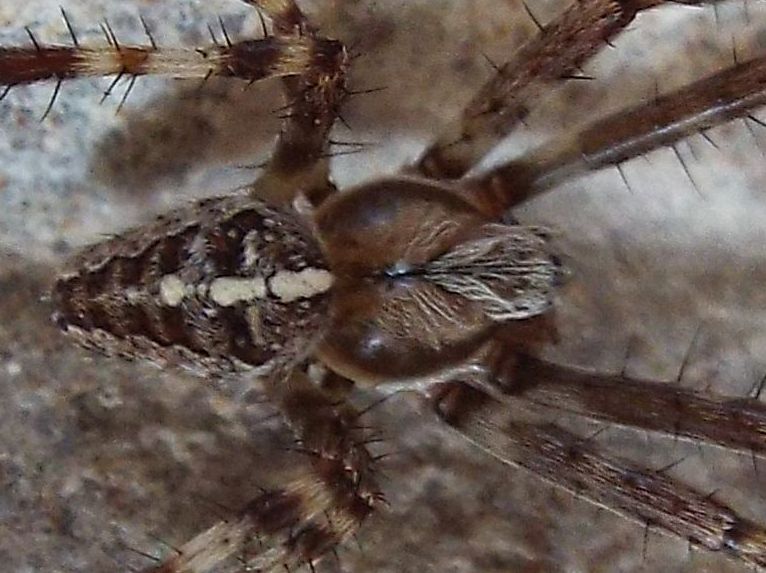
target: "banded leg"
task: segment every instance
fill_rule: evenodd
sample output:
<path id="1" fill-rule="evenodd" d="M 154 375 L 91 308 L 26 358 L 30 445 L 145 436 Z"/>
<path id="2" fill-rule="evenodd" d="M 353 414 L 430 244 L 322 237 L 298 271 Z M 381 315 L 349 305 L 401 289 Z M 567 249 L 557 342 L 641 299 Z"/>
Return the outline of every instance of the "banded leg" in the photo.
<path id="1" fill-rule="evenodd" d="M 109 44 L 102 47 L 81 47 L 72 32 L 73 46 L 55 46 L 40 44 L 30 32 L 31 46 L 24 48 L 16 47 L 0 48 L 0 86 L 7 86 L 0 99 L 12 86 L 52 79 L 58 82 L 54 96 L 64 80 L 80 77 L 115 75 L 107 94 L 122 78 L 131 78 L 126 96 L 137 76 L 164 75 L 176 78 L 206 78 L 212 76 L 234 77 L 250 82 L 276 76 L 283 77 L 289 103 L 276 149 L 259 184 L 253 188 L 253 193 L 272 202 L 289 203 L 300 192 L 317 202 L 334 189 L 329 179 L 328 135 L 346 93 L 345 81 L 348 56 L 342 42 L 319 37 L 292 0 L 255 0 L 250 3 L 261 7 L 274 18 L 276 36 L 232 43 L 227 37 L 226 44 L 193 49 L 169 49 L 157 47 L 152 37 L 149 46 L 121 45 L 108 27 L 105 31 Z"/>
<path id="2" fill-rule="evenodd" d="M 609 116 L 595 122 L 581 130 L 561 137 L 499 167 L 476 179 L 469 192 L 474 201 L 490 212 L 499 213 L 551 188 L 565 179 L 587 171 L 615 165 L 663 146 L 671 145 L 680 139 L 738 117 L 747 117 L 751 110 L 766 103 L 766 57 L 761 57 L 734 66 L 649 102 Z"/>
<path id="3" fill-rule="evenodd" d="M 578 68 L 599 51 L 602 47 L 630 24 L 639 12 L 674 0 L 581 0 L 576 2 L 550 24 L 542 28 L 539 36 L 517 51 L 511 60 L 501 67 L 493 78 L 485 84 L 468 105 L 458 120 L 450 124 L 438 138 L 429 146 L 413 168 L 421 174 L 431 178 L 448 179 L 459 179 L 469 170 L 496 144 L 528 116 L 533 107 L 551 88 L 550 83 L 565 80 L 577 74 Z M 696 4 L 711 0 L 679 0 L 685 4 Z"/>
<path id="4" fill-rule="evenodd" d="M 511 367 L 493 373 L 497 382 L 510 393 L 510 400 L 519 400 L 577 414 L 591 419 L 658 432 L 766 457 L 766 404 L 754 398 L 727 398 L 702 395 L 674 384 L 634 380 L 619 376 L 598 375 L 550 364 L 527 355 L 519 355 L 507 363 Z"/>
<path id="5" fill-rule="evenodd" d="M 766 527 L 741 517 L 724 504 L 698 492 L 662 473 L 639 469 L 625 461 L 600 455 L 590 447 L 586 441 L 552 424 L 538 425 L 513 420 L 508 414 L 507 406 L 477 390 L 461 384 L 450 384 L 436 390 L 432 398 L 439 416 L 466 438 L 505 464 L 523 468 L 540 476 L 549 482 L 588 499 L 594 503 L 642 523 L 651 525 L 713 551 L 723 551 L 755 566 L 766 567 Z"/>
<path id="6" fill-rule="evenodd" d="M 358 413 L 343 400 L 335 401 L 311 382 L 303 373 L 294 372 L 285 379 L 273 379 L 267 390 L 295 434 L 299 450 L 305 454 L 307 463 L 298 468 L 281 488 L 264 492 L 233 517 L 218 523 L 179 548 L 176 555 L 150 570 L 151 573 L 205 573 L 218 567 L 235 566 L 238 571 L 276 571 L 295 570 L 307 564 L 312 565 L 355 533 L 369 514 L 384 501 L 374 476 L 374 459 L 365 447 L 365 431 L 359 428 Z"/>
<path id="7" fill-rule="evenodd" d="M 272 201 L 288 203 L 301 192 L 317 205 L 336 189 L 330 180 L 329 168 L 328 137 L 346 93 L 346 74 L 349 61 L 345 48 L 341 47 L 336 53 L 315 62 L 313 66 L 297 76 L 284 79 L 283 84 L 288 104 L 277 146 L 261 177 L 264 192 L 259 184 L 255 192 L 260 196 Z M 267 13 L 272 21 L 275 34 L 280 38 L 317 39 L 317 32 L 293 0 L 243 0 Z"/>
<path id="8" fill-rule="evenodd" d="M 178 78 L 205 78 L 211 76 L 233 77 L 253 82 L 269 77 L 302 75 L 322 65 L 325 60 L 334 58 L 344 50 L 338 42 L 315 38 L 291 37 L 273 37 L 259 40 L 244 41 L 222 46 L 217 45 L 194 49 L 168 49 L 151 46 L 131 46 L 113 43 L 105 47 L 50 46 L 37 43 L 27 48 L 12 47 L 0 48 L 0 85 L 12 86 L 52 79 L 63 80 L 81 77 L 96 77 L 116 75 L 120 78 L 147 75 L 162 75 Z"/>

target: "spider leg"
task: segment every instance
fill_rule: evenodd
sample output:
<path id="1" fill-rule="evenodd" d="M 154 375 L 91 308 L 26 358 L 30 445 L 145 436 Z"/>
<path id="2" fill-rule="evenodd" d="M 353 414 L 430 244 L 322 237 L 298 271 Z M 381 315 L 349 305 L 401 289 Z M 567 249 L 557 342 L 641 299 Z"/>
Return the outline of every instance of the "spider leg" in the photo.
<path id="1" fill-rule="evenodd" d="M 306 564 L 318 561 L 355 533 L 366 518 L 383 500 L 374 475 L 374 457 L 366 450 L 367 430 L 359 428 L 358 413 L 344 400 L 339 400 L 310 381 L 303 372 L 295 370 L 284 376 L 274 376 L 267 383 L 266 389 L 270 398 L 279 409 L 296 437 L 297 449 L 305 457 L 280 488 L 264 491 L 237 514 L 216 524 L 179 548 L 175 555 L 149 570 L 154 573 L 204 573 L 220 566 L 236 564 L 239 571 L 275 571 L 294 570 Z"/>
<path id="2" fill-rule="evenodd" d="M 215 45 L 194 49 L 170 49 L 145 46 L 111 44 L 103 47 L 55 46 L 39 44 L 26 48 L 0 48 L 0 85 L 12 86 L 53 79 L 64 80 L 82 77 L 97 77 L 115 75 L 121 78 L 148 75 L 162 75 L 177 78 L 204 78 L 212 76 L 233 77 L 254 82 L 268 77 L 300 75 L 316 67 L 318 63 L 335 56 L 343 49 L 337 42 L 315 38 L 287 37 L 271 37 L 258 40 L 250 40 L 224 45 Z"/>
<path id="3" fill-rule="evenodd" d="M 588 499 L 594 503 L 642 523 L 647 523 L 688 540 L 693 544 L 714 551 L 723 551 L 755 566 L 766 566 L 766 528 L 740 516 L 727 506 L 708 495 L 703 495 L 662 472 L 640 469 L 623 460 L 600 455 L 585 440 L 552 424 L 539 425 L 515 420 L 509 413 L 506 405 L 469 386 L 453 383 L 436 389 L 431 398 L 438 415 L 463 436 L 505 464 L 523 468 L 556 485 Z"/>
<path id="4" fill-rule="evenodd" d="M 349 62 L 346 50 L 337 42 L 340 47 L 339 51 L 325 58 L 317 59 L 312 66 L 296 76 L 284 78 L 283 85 L 288 104 L 283 119 L 282 129 L 274 152 L 266 166 L 258 185 L 254 186 L 254 193 L 263 198 L 275 202 L 290 203 L 299 194 L 305 195 L 313 204 L 318 205 L 336 189 L 330 179 L 328 145 L 329 133 L 338 115 L 340 107 L 346 95 L 346 72 Z M 311 25 L 293 0 L 243 0 L 267 13 L 271 19 L 276 37 L 291 39 L 310 39 L 320 41 L 315 27 Z"/>
<path id="5" fill-rule="evenodd" d="M 542 27 L 539 35 L 516 52 L 479 91 L 456 121 L 450 124 L 426 150 L 412 169 L 430 178 L 447 179 L 459 179 L 478 162 L 499 141 L 517 127 L 550 89 L 553 82 L 560 82 L 574 76 L 580 66 L 601 50 L 601 48 L 630 24 L 639 12 L 673 0 L 582 0 L 576 2 L 552 22 Z M 707 0 L 687 0 L 684 4 L 703 4 Z"/>
<path id="6" fill-rule="evenodd" d="M 251 83 L 270 77 L 283 77 L 288 104 L 284 112 L 281 132 L 274 152 L 258 184 L 252 187 L 253 194 L 276 203 L 290 203 L 300 192 L 317 204 L 335 189 L 329 178 L 328 136 L 346 94 L 345 83 L 348 55 L 342 42 L 320 37 L 292 0 L 249 0 L 248 3 L 263 9 L 273 20 L 275 35 L 255 40 L 232 42 L 224 31 L 225 43 L 193 49 L 171 49 L 158 47 L 149 30 L 150 45 L 121 45 L 108 24 L 104 30 L 109 45 L 101 47 L 82 47 L 73 34 L 73 46 L 48 45 L 40 43 L 30 31 L 30 47 L 0 47 L 0 88 L 48 80 L 57 80 L 56 95 L 61 81 L 82 77 L 116 76 L 105 93 L 106 98 L 120 80 L 127 79 L 131 88 L 136 76 L 161 75 L 177 78 L 235 77 Z"/>
<path id="7" fill-rule="evenodd" d="M 555 139 L 517 159 L 503 164 L 474 180 L 469 193 L 483 208 L 491 212 L 500 213 L 554 186 L 563 180 L 581 173 L 620 163 L 732 119 L 747 116 L 754 108 L 766 104 L 766 92 L 762 89 L 766 78 L 766 57 L 760 57 L 732 67 L 636 107 L 600 119 L 580 130 Z"/>
<path id="8" fill-rule="evenodd" d="M 766 457 L 766 404 L 754 398 L 728 398 L 704 395 L 671 383 L 634 380 L 621 376 L 598 375 L 554 365 L 526 355 L 516 355 L 510 363 L 511 368 L 493 372 L 495 383 L 500 383 L 513 400 L 519 400 L 577 414 L 591 419 L 658 432 Z"/>

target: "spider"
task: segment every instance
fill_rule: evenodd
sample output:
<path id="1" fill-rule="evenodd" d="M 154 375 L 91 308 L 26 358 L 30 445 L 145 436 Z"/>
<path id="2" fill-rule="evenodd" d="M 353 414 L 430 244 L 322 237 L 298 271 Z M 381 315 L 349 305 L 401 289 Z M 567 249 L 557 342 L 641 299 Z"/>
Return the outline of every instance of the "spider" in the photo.
<path id="1" fill-rule="evenodd" d="M 640 542 L 639 544 L 639 548 L 636 552 L 639 558 L 639 562 L 641 557 Z M 691 560 L 687 562 L 694 564 L 695 565 L 699 563 L 699 562 L 695 560 Z M 735 565 L 731 565 L 727 563 L 722 566 L 726 567 L 731 566 L 733 567 Z M 402 565 L 403 567 L 407 567 L 407 563 L 403 561 Z M 172 554 L 172 549 L 168 551 Z M 640 539 L 641 535 L 636 536 Z M 649 543 L 654 543 L 654 541 L 653 541 Z M 757 513 L 756 516 L 757 518 Z"/>

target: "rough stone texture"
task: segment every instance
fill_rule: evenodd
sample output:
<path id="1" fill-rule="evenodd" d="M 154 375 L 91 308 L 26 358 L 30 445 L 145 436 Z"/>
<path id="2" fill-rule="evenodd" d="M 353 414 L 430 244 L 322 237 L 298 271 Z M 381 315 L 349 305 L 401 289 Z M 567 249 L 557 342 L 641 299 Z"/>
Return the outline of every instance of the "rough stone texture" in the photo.
<path id="1" fill-rule="evenodd" d="M 67 83 L 48 120 L 39 122 L 53 86 L 19 87 L 0 106 L 0 318 L 0 563 L 7 572 L 125 570 L 150 563 L 134 551 L 164 554 L 276 479 L 286 462 L 284 431 L 255 400 L 245 384 L 227 386 L 91 356 L 73 347 L 49 325 L 45 292 L 54 271 L 75 248 L 197 195 L 226 191 L 253 176 L 237 166 L 263 160 L 278 126 L 269 111 L 280 105 L 275 84 L 249 89 L 224 81 L 176 83 L 142 79 L 119 117 L 114 114 L 119 95 L 97 105 L 108 80 Z M 522 221 L 550 225 L 574 277 L 561 295 L 556 315 L 561 341 L 546 351 L 551 359 L 604 371 L 619 371 L 625 361 L 631 375 L 673 381 L 687 352 L 690 356 L 681 384 L 740 397 L 760 378 L 766 365 L 765 263 L 766 213 L 763 127 L 738 121 L 710 130 L 717 149 L 698 136 L 677 146 L 700 190 L 694 190 L 672 150 L 662 150 L 624 165 L 632 194 L 614 168 L 572 181 L 515 213 Z M 374 518 L 360 534 L 361 549 L 350 545 L 327 571 L 631 572 L 644 571 L 745 572 L 751 569 L 724 556 L 688 550 L 686 542 L 650 532 L 645 545 L 643 528 L 485 457 L 421 414 L 411 397 L 400 396 L 374 414 L 391 438 L 386 447 L 398 453 L 385 464 L 391 510 Z M 482 55 L 499 62 L 535 28 L 518 3 L 487 0 L 316 0 L 306 5 L 327 30 L 362 52 L 353 77 L 359 89 L 386 86 L 388 90 L 355 99 L 343 113 L 354 132 L 338 127 L 337 138 L 375 142 L 370 152 L 337 159 L 336 175 L 344 185 L 392 172 L 416 153 L 492 71 Z M 585 118 L 652 96 L 655 82 L 663 92 L 731 63 L 733 35 L 740 60 L 765 51 L 766 9 L 753 2 L 720 5 L 719 11 L 673 6 L 642 15 L 627 34 L 585 68 L 597 81 L 572 82 L 494 157 L 507 157 Z M 58 6 L 66 8 L 85 40 L 101 41 L 97 24 L 107 17 L 123 41 L 142 41 L 137 14 L 146 16 L 162 45 L 206 43 L 206 25 L 220 13 L 233 36 L 257 33 L 257 17 L 235 0 L 198 1 L 0 0 L 0 43 L 28 42 L 22 27 L 29 24 L 43 41 L 67 41 Z M 673 473 L 766 523 L 766 471 L 755 476 L 749 457 L 614 428 L 598 436 L 598 443 L 653 468 L 687 456 Z M 539 19 L 547 20 L 562 4 L 555 0 L 529 3 Z"/>

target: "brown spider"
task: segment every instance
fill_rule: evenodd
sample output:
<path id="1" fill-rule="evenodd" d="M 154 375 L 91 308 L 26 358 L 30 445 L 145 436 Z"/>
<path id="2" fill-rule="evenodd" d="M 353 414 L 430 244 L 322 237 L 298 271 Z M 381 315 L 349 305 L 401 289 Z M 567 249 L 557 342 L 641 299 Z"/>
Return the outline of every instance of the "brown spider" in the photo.
<path id="1" fill-rule="evenodd" d="M 180 562 L 184 559 L 188 559 L 189 555 L 191 555 L 190 551 L 186 548 L 182 547 L 180 556 L 178 556 L 175 560 L 171 560 L 171 563 L 175 563 Z M 583 447 L 587 447 L 588 442 L 586 442 L 586 446 L 582 446 L 578 441 L 572 445 L 570 444 L 571 448 L 570 452 L 573 456 L 576 453 L 581 453 L 580 449 Z M 176 284 L 174 283 L 168 282 L 164 284 L 167 287 L 166 292 L 170 298 L 166 298 L 167 302 L 173 297 L 172 293 L 175 292 L 172 287 Z M 295 532 L 291 531 L 288 537 L 288 542 L 294 543 L 296 539 L 301 539 L 300 535 L 295 536 Z M 297 562 L 301 562 L 306 561 L 307 555 L 302 555 L 292 555 L 297 558 Z M 168 565 L 166 570 L 170 570 L 174 571 L 178 569 L 175 565 Z M 468 401 L 466 400 L 461 400 L 458 404 L 462 404 L 461 408 L 465 407 Z M 751 517 L 757 517 L 763 514 L 759 514 L 757 511 L 750 513 Z M 260 549 L 260 546 L 247 549 L 252 552 L 256 552 L 256 549 Z M 402 567 L 408 567 L 408 565 L 404 559 L 402 559 Z M 676 427 L 671 425 L 670 429 L 676 431 L 676 432 L 681 431 Z M 687 561 L 695 566 L 696 566 L 697 562 L 696 560 L 691 560 Z M 467 418 L 462 418 L 463 422 L 458 417 L 457 422 L 462 424 L 466 419 Z M 243 553 L 239 550 L 237 553 L 237 557 L 241 558 Z M 402 269 L 398 268 L 391 269 L 392 272 L 396 271 L 398 273 Z M 285 510 L 282 515 L 289 515 L 289 511 Z M 641 553 L 640 546 L 637 552 L 640 558 Z M 454 397 L 454 394 L 449 393 L 446 397 Z M 469 431 L 471 430 L 472 426 L 468 426 L 466 429 Z M 485 567 L 481 569 L 486 571 L 490 567 Z M 356 216 L 351 220 L 359 220 Z M 308 556 L 309 558 L 314 557 L 313 555 L 309 554 Z M 518 562 L 512 562 L 516 563 L 516 567 L 519 567 Z M 519 381 L 515 378 L 511 379 L 515 381 L 513 382 Z M 332 522 L 336 522 L 339 520 L 329 520 Z M 235 565 L 239 562 L 235 558 Z M 441 403 L 444 404 L 448 402 L 446 400 Z M 741 435 L 746 437 L 744 431 Z M 762 551 L 762 549 L 755 548 L 759 551 Z M 611 131 L 607 130 L 605 131 L 608 133 Z M 492 411 L 491 407 L 488 412 Z M 624 398 L 624 394 L 620 395 Z M 614 569 L 618 568 L 614 565 Z M 664 561 L 659 562 L 664 564 Z M 208 543 L 208 550 L 210 546 Z M 526 173 L 523 175 L 526 177 Z M 623 417 L 625 414 L 623 411 Z M 505 408 L 503 406 L 503 411 Z M 729 566 L 728 564 L 724 566 Z M 508 566 L 506 564 L 506 569 Z M 707 430 L 710 432 L 711 430 Z M 638 537 L 640 538 L 640 534 Z"/>

